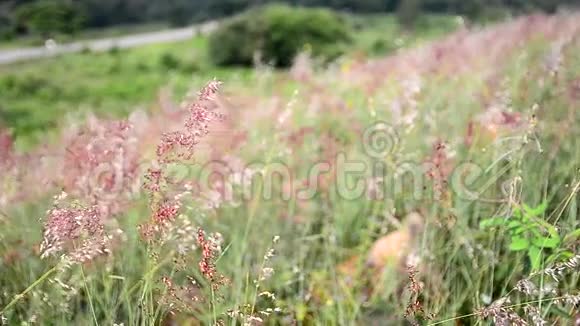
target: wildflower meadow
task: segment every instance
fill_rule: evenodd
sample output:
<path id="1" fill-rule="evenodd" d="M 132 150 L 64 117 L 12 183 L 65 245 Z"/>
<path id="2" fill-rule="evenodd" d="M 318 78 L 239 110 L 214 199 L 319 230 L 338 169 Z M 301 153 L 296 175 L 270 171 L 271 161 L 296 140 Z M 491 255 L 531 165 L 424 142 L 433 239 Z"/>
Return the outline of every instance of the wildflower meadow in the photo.
<path id="1" fill-rule="evenodd" d="M 0 324 L 20 325 L 580 325 L 580 299 L 580 14 L 574 11 L 551 14 L 530 14 L 483 25 L 460 25 L 452 31 L 377 56 L 350 52 L 323 63 L 307 49 L 296 56 L 287 70 L 257 60 L 250 69 L 201 73 L 186 82 L 181 73 L 147 96 L 148 104 L 126 108 L 128 102 L 100 102 L 96 107 L 122 105 L 117 115 L 98 110 L 78 116 L 46 117 L 47 129 L 35 129 L 35 140 L 26 139 L 27 129 L 10 129 L 10 119 L 0 130 Z M 115 70 L 137 94 L 142 91 L 135 77 L 152 67 L 132 71 Z M 121 53 L 70 54 L 71 58 L 94 55 L 96 60 L 124 60 Z M 65 62 L 66 56 L 47 59 L 55 65 Z M 47 109 L 39 105 L 29 119 Z"/>

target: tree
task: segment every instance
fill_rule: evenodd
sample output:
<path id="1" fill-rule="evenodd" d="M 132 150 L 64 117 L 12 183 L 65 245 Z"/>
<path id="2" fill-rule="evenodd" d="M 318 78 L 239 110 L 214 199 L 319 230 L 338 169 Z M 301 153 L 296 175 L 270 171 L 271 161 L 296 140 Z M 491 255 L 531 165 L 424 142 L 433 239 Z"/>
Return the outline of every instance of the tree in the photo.
<path id="1" fill-rule="evenodd" d="M 18 25 L 28 32 L 37 32 L 46 35 L 56 32 L 65 33 L 74 33 L 83 25 L 84 19 L 84 15 L 78 7 L 67 1 L 54 1 L 44 0 L 23 5 L 17 8 L 16 15 L 16 21 Z"/>
<path id="2" fill-rule="evenodd" d="M 6 7 L 3 7 L 0 3 L 0 40 L 3 39 L 8 39 L 14 36 L 15 32 L 15 28 L 13 20 L 8 11 Z"/>
<path id="3" fill-rule="evenodd" d="M 307 48 L 313 56 L 328 59 L 332 59 L 340 55 L 351 40 L 351 32 L 348 25 L 344 22 L 340 16 L 327 9 L 318 9 L 298 8 L 281 5 L 272 5 L 249 11 L 227 22 L 211 35 L 209 45 L 211 57 L 217 65 L 249 65 L 253 63 L 255 54 L 259 53 L 263 61 L 280 66 L 289 66 L 296 55 Z"/>

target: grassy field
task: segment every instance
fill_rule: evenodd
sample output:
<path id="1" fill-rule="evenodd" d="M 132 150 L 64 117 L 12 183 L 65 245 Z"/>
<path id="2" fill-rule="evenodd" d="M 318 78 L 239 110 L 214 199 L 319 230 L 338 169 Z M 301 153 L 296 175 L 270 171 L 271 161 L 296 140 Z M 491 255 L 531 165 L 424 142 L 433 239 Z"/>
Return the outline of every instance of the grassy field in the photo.
<path id="1" fill-rule="evenodd" d="M 225 69 L 213 66 L 207 58 L 207 41 L 205 37 L 198 37 L 190 41 L 150 46 L 135 49 L 114 51 L 100 54 L 86 53 L 64 56 L 46 60 L 22 63 L 0 67 L 0 91 L 2 98 L 0 105 L 0 121 L 8 121 L 21 146 L 37 143 L 38 139 L 45 138 L 47 130 L 58 130 L 58 125 L 68 113 L 78 116 L 90 111 L 106 116 L 124 116 L 138 106 L 146 107 L 155 102 L 160 89 L 168 86 L 178 99 L 183 96 L 187 88 L 199 86 L 205 81 L 215 77 L 224 80 L 240 80 L 244 82 L 253 75 L 249 69 Z M 366 17 L 349 17 L 351 22 L 359 31 L 352 52 L 366 53 L 370 55 L 381 55 L 445 34 L 458 26 L 451 17 L 426 16 L 415 32 L 402 34 L 393 16 L 378 15 Z"/>
<path id="2" fill-rule="evenodd" d="M 1 133 L 0 222 L 0 314 L 9 324 L 142 325 L 172 324 L 185 325 L 543 325 L 572 325 L 578 321 L 580 245 L 578 193 L 580 189 L 580 113 L 580 27 L 578 14 L 554 16 L 529 16 L 482 29 L 462 30 L 432 42 L 424 41 L 440 34 L 402 36 L 395 46 L 422 45 L 396 51 L 375 43 L 395 32 L 360 32 L 359 46 L 343 59 L 324 67 L 304 58 L 288 71 L 275 71 L 267 67 L 217 71 L 204 56 L 205 39 L 114 53 L 75 55 L 1 68 L 2 112 L 27 152 L 12 151 L 9 137 Z M 191 86 L 195 95 L 186 98 L 187 109 L 180 113 L 163 111 L 156 97 L 162 85 L 169 85 L 177 99 Z M 131 126 L 96 118 L 70 125 L 62 122 L 64 114 L 94 111 L 101 117 L 124 117 L 140 104 L 149 114 L 130 115 Z M 46 141 L 46 129 L 53 129 L 53 140 Z M 387 51 L 363 56 L 360 52 Z M 224 83 L 211 82 L 214 75 Z"/>
<path id="3" fill-rule="evenodd" d="M 1 119 L 9 122 L 17 137 L 23 135 L 34 144 L 41 137 L 46 137 L 46 131 L 57 129 L 68 113 L 78 116 L 90 111 L 102 116 L 125 116 L 139 106 L 146 107 L 155 103 L 159 90 L 167 86 L 179 96 L 183 96 L 186 89 L 196 84 L 200 85 L 207 80 L 216 77 L 223 78 L 227 76 L 249 74 L 243 70 L 225 70 L 208 66 L 205 51 L 205 39 L 199 38 L 188 42 L 164 44 L 129 50 L 121 50 L 98 54 L 84 53 L 64 56 L 40 61 L 0 67 L 0 89 L 2 89 Z"/>

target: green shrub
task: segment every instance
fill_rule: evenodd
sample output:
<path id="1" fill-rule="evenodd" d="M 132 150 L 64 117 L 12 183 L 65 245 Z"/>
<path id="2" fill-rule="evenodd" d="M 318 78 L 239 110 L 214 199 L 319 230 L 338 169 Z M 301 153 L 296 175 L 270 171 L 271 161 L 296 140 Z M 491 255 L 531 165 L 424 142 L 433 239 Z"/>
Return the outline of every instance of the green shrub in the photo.
<path id="1" fill-rule="evenodd" d="M 217 65 L 251 65 L 254 60 L 255 54 L 259 53 L 263 61 L 282 67 L 289 66 L 298 52 L 308 49 L 315 56 L 330 60 L 335 58 L 344 52 L 351 39 L 351 30 L 347 23 L 341 17 L 329 10 L 323 9 L 315 9 L 297 8 L 281 5 L 272 5 L 251 10 L 228 21 L 211 35 L 209 43 L 210 56 Z"/>
<path id="2" fill-rule="evenodd" d="M 0 81 L 0 92 L 6 96 L 10 96 L 14 97 L 25 96 L 38 95 L 45 89 L 51 87 L 49 80 L 43 76 L 39 76 L 31 74 L 22 74 L 20 75 L 8 75 Z"/>
<path id="3" fill-rule="evenodd" d="M 175 70 L 179 68 L 181 64 L 180 60 L 176 56 L 169 52 L 167 52 L 162 54 L 159 60 L 159 63 L 162 68 L 166 70 Z"/>
<path id="4" fill-rule="evenodd" d="M 202 66 L 197 62 L 192 60 L 193 61 L 187 62 L 185 62 L 181 67 L 181 72 L 186 73 L 193 73 L 198 72 L 202 70 Z"/>
<path id="5" fill-rule="evenodd" d="M 118 56 L 121 52 L 121 48 L 117 47 L 119 46 L 115 44 L 113 46 L 108 49 L 107 53 L 112 56 Z"/>
<path id="6" fill-rule="evenodd" d="M 0 15 L 0 40 L 7 40 L 11 39 L 15 36 L 15 32 L 12 20 L 8 17 L 1 14 Z"/>
<path id="7" fill-rule="evenodd" d="M 16 11 L 16 20 L 18 25 L 28 32 L 35 32 L 48 35 L 54 32 L 71 34 L 77 31 L 82 27 L 85 20 L 85 15 L 79 8 L 72 3 L 65 1 L 53 1 L 41 0 L 43 1 L 33 2 L 20 6 Z"/>
<path id="8" fill-rule="evenodd" d="M 186 26 L 187 24 L 191 22 L 192 18 L 192 13 L 187 11 L 187 8 L 182 4 L 169 9 L 168 16 L 168 21 L 171 26 L 178 27 Z"/>
<path id="9" fill-rule="evenodd" d="M 391 40 L 388 40 L 383 38 L 379 38 L 374 41 L 370 47 L 370 53 L 373 55 L 383 55 L 391 53 L 395 51 L 399 48 L 395 42 Z"/>

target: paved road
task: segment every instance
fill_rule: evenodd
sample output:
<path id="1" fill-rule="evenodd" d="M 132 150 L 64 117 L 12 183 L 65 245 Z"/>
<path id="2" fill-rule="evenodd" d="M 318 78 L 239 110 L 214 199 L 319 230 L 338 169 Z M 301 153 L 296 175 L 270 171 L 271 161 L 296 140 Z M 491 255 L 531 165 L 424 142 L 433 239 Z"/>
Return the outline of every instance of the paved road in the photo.
<path id="1" fill-rule="evenodd" d="M 217 22 L 213 21 L 204 24 L 189 27 L 156 32 L 137 34 L 120 37 L 80 41 L 69 43 L 38 47 L 20 48 L 5 50 L 0 50 L 0 64 L 7 64 L 21 61 L 44 58 L 63 54 L 80 52 L 87 49 L 93 52 L 104 52 L 114 48 L 118 48 L 123 49 L 158 43 L 171 42 L 190 39 L 197 33 L 206 33 L 212 30 L 217 26 Z"/>

